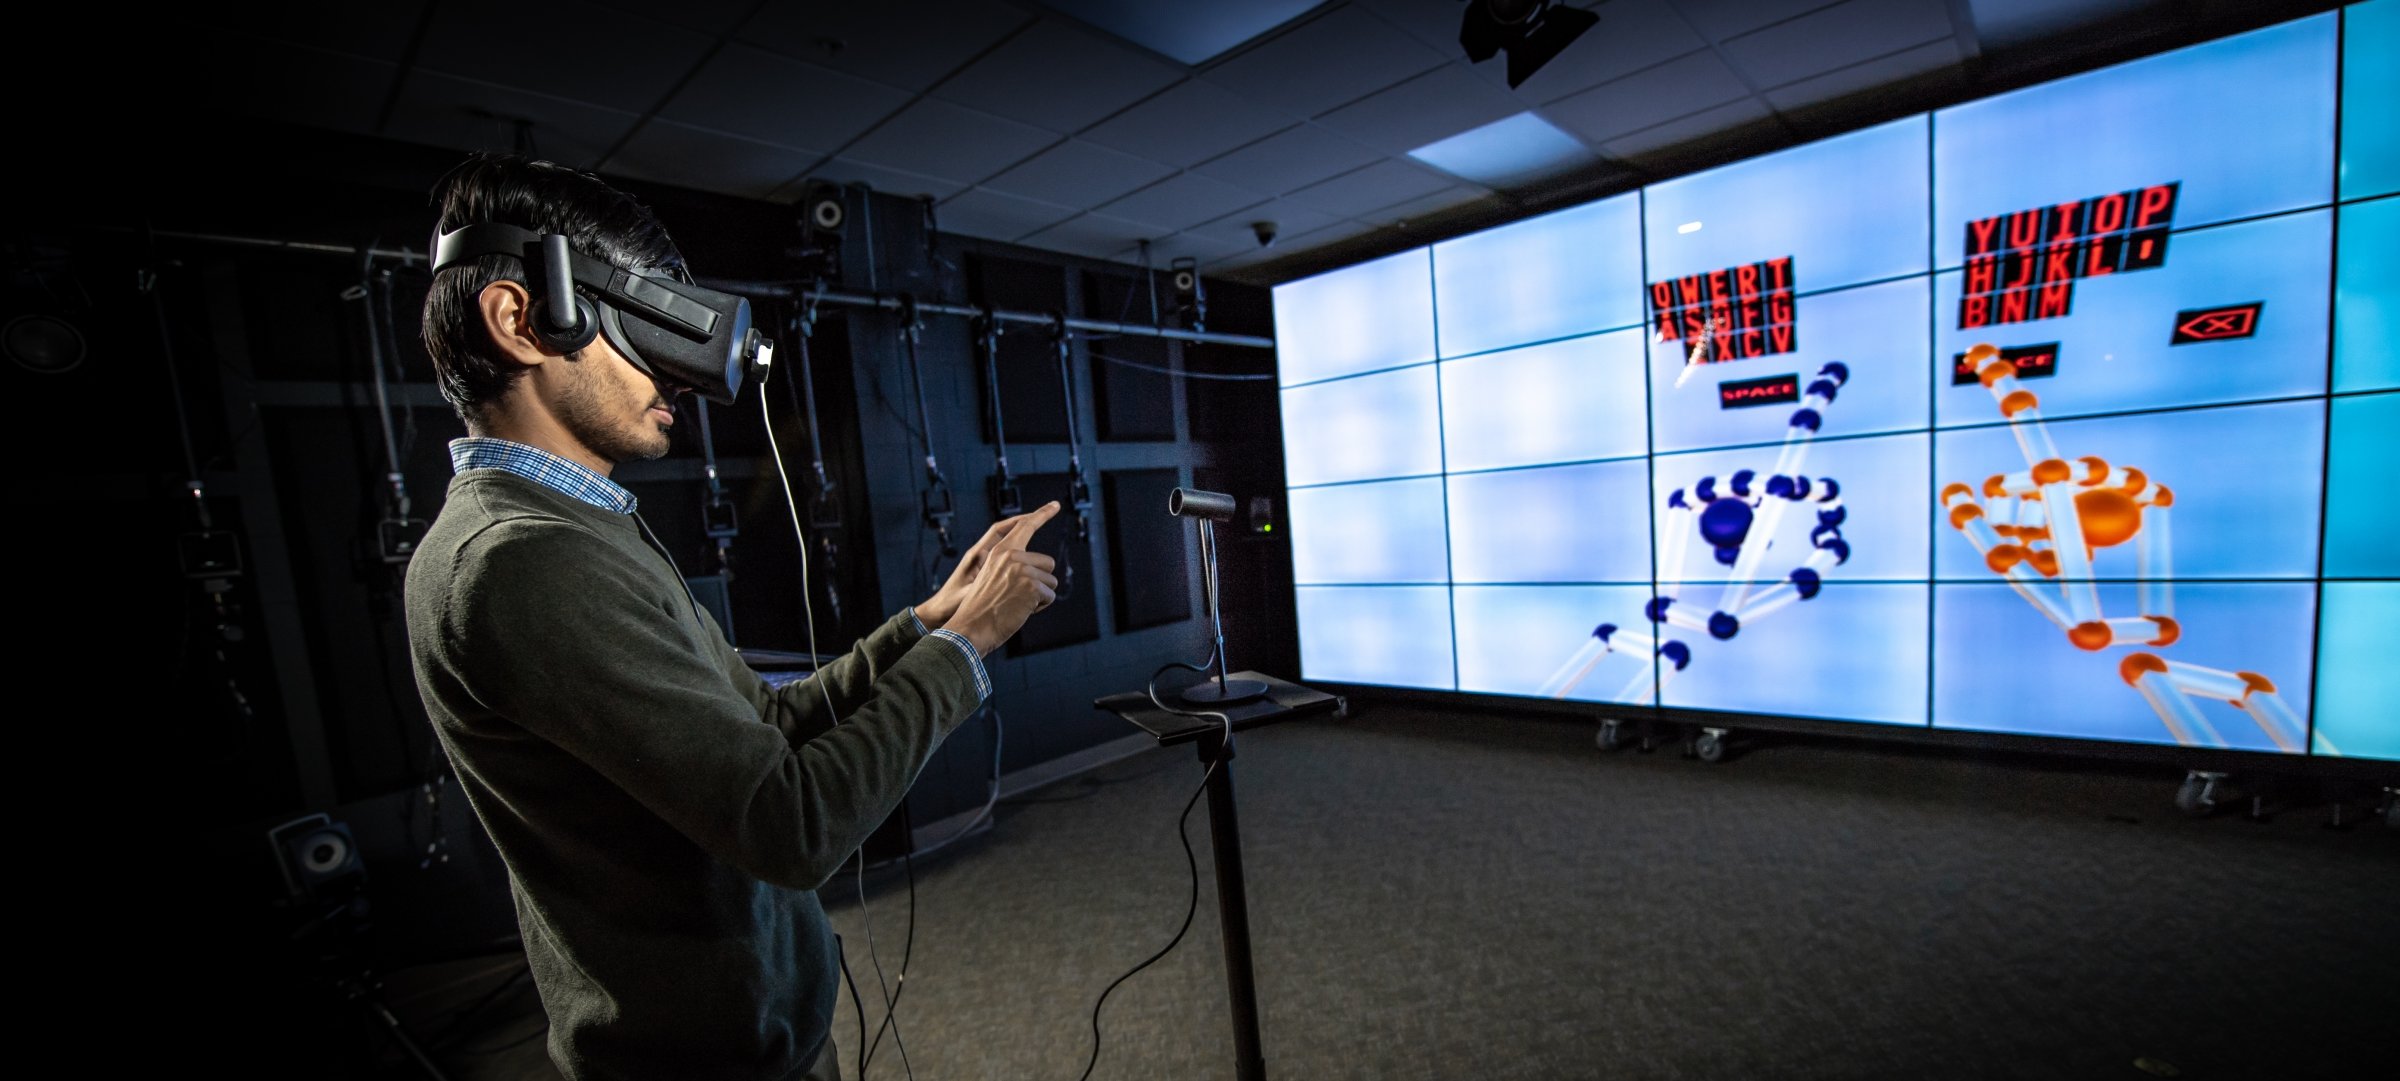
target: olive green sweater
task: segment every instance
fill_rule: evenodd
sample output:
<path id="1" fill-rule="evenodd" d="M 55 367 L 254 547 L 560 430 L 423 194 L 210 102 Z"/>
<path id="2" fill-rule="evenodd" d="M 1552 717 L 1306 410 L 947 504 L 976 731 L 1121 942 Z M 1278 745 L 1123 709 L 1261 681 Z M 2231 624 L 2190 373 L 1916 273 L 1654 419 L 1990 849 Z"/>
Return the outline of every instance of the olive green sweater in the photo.
<path id="1" fill-rule="evenodd" d="M 500 470 L 472 469 L 454 477 L 445 506 L 410 564 L 406 592 L 409 635 L 419 690 L 467 797 L 507 864 L 524 945 L 550 1023 L 549 1052 L 568 1078 L 775 1079 L 805 1070 L 827 1037 L 836 1001 L 837 947 L 814 892 L 898 804 L 937 744 L 979 704 L 970 660 L 958 647 L 928 638 L 909 612 L 893 617 L 817 675 L 774 691 L 749 669 L 633 520 Z"/>

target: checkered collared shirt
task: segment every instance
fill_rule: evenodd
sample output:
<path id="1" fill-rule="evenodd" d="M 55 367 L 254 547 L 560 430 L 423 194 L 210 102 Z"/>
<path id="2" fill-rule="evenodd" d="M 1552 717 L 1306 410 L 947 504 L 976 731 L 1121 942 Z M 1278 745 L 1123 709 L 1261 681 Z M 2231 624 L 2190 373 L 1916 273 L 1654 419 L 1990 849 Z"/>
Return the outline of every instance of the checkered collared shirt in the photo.
<path id="1" fill-rule="evenodd" d="M 621 514 L 633 514 L 639 502 L 632 493 L 594 470 L 537 447 L 493 437 L 467 437 L 451 441 L 449 448 L 455 472 L 486 468 L 502 470 L 548 487 L 599 508 Z"/>

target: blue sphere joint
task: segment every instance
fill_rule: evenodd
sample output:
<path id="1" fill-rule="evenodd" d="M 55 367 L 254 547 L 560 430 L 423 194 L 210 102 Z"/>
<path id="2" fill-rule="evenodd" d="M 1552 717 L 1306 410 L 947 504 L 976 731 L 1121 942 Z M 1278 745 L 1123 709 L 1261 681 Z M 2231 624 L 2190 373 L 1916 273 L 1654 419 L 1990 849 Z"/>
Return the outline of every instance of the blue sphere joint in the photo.
<path id="1" fill-rule="evenodd" d="M 1810 540 L 1812 547 L 1821 548 L 1827 547 L 1827 538 L 1838 540 L 1842 537 L 1837 527 L 1820 525 L 1811 531 Z"/>
<path id="2" fill-rule="evenodd" d="M 1659 649 L 1659 655 L 1673 663 L 1675 669 L 1679 671 L 1688 666 L 1691 656 L 1690 647 L 1679 641 L 1669 641 Z"/>
<path id="3" fill-rule="evenodd" d="M 1750 485 L 1755 476 L 1755 470 L 1744 469 L 1737 472 L 1730 478 L 1731 487 L 1734 495 L 1746 498 L 1749 494 Z"/>
<path id="4" fill-rule="evenodd" d="M 1688 508 L 1683 489 L 1677 488 L 1671 494 L 1667 503 L 1670 508 Z"/>
<path id="5" fill-rule="evenodd" d="M 1721 546 L 1713 549 L 1714 557 L 1719 564 L 1730 567 L 1736 563 L 1740 551 L 1740 547 Z"/>
<path id="6" fill-rule="evenodd" d="M 1834 478 L 1821 478 L 1823 491 L 1819 498 L 1819 502 L 1828 502 L 1839 498 L 1841 489 L 1839 483 Z"/>
<path id="7" fill-rule="evenodd" d="M 1618 628 L 1614 623 L 1602 623 L 1596 627 L 1592 636 L 1604 643 L 1608 642 Z"/>
<path id="8" fill-rule="evenodd" d="M 1838 361 L 1829 361 L 1819 371 L 1818 375 L 1830 377 L 1838 383 L 1846 383 L 1850 373 L 1846 364 Z"/>
<path id="9" fill-rule="evenodd" d="M 1654 623 L 1661 623 L 1665 621 L 1667 609 L 1673 602 L 1673 598 L 1661 597 L 1655 597 L 1646 605 L 1645 612 L 1648 618 Z"/>
<path id="10" fill-rule="evenodd" d="M 1818 511 L 1818 520 L 1821 525 L 1828 528 L 1836 528 L 1843 524 L 1846 520 L 1847 515 L 1846 508 L 1837 506 L 1829 509 Z"/>
<path id="11" fill-rule="evenodd" d="M 1767 495 L 1771 497 L 1790 499 L 1798 498 L 1794 494 L 1793 478 L 1785 475 L 1776 475 L 1769 478 L 1765 490 Z"/>
<path id="12" fill-rule="evenodd" d="M 1791 418 L 1789 426 L 1795 428 L 1803 428 L 1811 432 L 1818 431 L 1821 427 L 1821 416 L 1816 410 L 1804 408 L 1794 412 Z"/>
<path id="13" fill-rule="evenodd" d="M 1810 396 L 1821 397 L 1829 403 L 1837 398 L 1839 385 L 1830 379 L 1820 379 L 1811 383 L 1807 388 L 1806 393 Z"/>
<path id="14" fill-rule="evenodd" d="M 1746 538 L 1754 520 L 1754 511 L 1749 505 L 1737 499 L 1720 499 L 1711 502 L 1699 517 L 1699 530 L 1703 539 L 1719 549 L 1738 548 Z"/>
<path id="15" fill-rule="evenodd" d="M 1737 634 L 1740 628 L 1738 619 L 1729 613 L 1720 611 L 1713 613 L 1709 621 L 1709 630 L 1712 636 L 1720 640 L 1730 640 Z"/>
<path id="16" fill-rule="evenodd" d="M 1712 475 L 1702 478 L 1692 489 L 1694 496 L 1703 503 L 1711 503 L 1717 499 L 1715 492 L 1715 479 Z"/>
<path id="17" fill-rule="evenodd" d="M 1837 536 L 1817 546 L 1823 549 L 1834 552 L 1837 557 L 1837 565 L 1845 564 L 1851 554 L 1851 548 L 1847 541 Z"/>
<path id="18" fill-rule="evenodd" d="M 1817 572 L 1806 567 L 1796 568 L 1789 576 L 1802 600 L 1811 599 L 1819 593 L 1822 587 L 1821 578 Z"/>

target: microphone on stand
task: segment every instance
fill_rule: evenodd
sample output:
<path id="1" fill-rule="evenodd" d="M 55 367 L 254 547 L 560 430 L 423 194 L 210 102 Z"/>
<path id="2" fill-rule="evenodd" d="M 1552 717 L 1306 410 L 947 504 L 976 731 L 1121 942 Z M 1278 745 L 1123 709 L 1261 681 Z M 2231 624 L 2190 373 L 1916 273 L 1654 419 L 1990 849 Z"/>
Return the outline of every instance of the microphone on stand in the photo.
<path id="1" fill-rule="evenodd" d="M 1213 635 L 1216 675 L 1213 681 L 1197 684 L 1179 693 L 1184 702 L 1198 704 L 1231 704 L 1265 696 L 1268 685 L 1257 680 L 1231 680 L 1227 674 L 1214 529 L 1215 523 L 1234 519 L 1236 502 L 1230 494 L 1178 487 L 1170 492 L 1169 514 L 1194 519 L 1199 523 L 1204 579 L 1204 591 Z"/>

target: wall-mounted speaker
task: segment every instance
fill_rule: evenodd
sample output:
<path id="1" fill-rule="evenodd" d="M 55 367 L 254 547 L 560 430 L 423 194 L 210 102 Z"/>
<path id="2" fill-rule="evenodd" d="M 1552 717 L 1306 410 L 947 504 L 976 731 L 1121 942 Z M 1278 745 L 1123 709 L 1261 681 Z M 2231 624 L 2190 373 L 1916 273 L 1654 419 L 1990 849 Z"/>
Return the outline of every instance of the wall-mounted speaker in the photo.
<path id="1" fill-rule="evenodd" d="M 827 181 L 808 181 L 796 209 L 803 242 L 796 252 L 803 276 L 838 284 L 842 277 L 843 245 L 850 216 L 849 195 L 842 185 Z"/>
<path id="2" fill-rule="evenodd" d="M 1170 266 L 1170 278 L 1178 321 L 1187 328 L 1196 331 L 1205 330 L 1206 304 L 1205 289 L 1194 258 L 1183 257 L 1173 260 Z"/>

